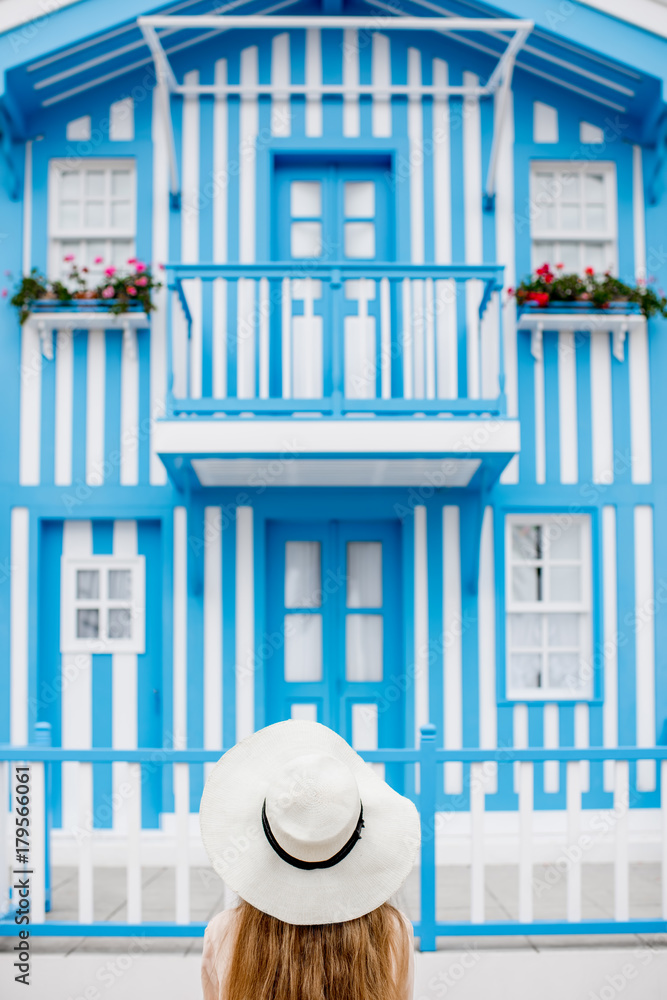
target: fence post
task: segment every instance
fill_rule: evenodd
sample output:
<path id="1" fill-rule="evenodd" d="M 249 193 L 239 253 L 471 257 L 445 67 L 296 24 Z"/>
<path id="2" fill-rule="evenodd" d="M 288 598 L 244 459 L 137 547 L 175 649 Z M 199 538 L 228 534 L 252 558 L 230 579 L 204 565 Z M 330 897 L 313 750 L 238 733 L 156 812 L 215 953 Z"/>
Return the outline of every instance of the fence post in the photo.
<path id="1" fill-rule="evenodd" d="M 44 785 L 45 797 L 44 820 L 45 853 L 44 858 L 44 874 L 45 912 L 51 912 L 51 886 L 50 841 L 52 826 L 52 763 L 44 763 Z M 37 722 L 34 728 L 34 741 L 36 745 L 52 747 L 52 725 L 48 722 Z"/>
<path id="2" fill-rule="evenodd" d="M 436 797 L 436 726 L 429 724 L 420 728 L 420 791 L 419 796 L 421 831 L 421 905 L 420 928 L 420 952 L 435 951 L 436 947 L 435 923 L 436 919 L 436 840 L 435 819 Z"/>
<path id="3" fill-rule="evenodd" d="M 31 898 L 31 919 L 33 923 L 43 923 L 46 910 L 47 887 L 49 882 L 48 875 L 48 838 L 47 801 L 47 766 L 43 760 L 34 760 L 30 763 L 31 785 L 31 829 L 30 860 L 34 874 L 31 880 L 32 891 Z M 34 743 L 37 748 L 51 745 L 51 724 L 42 722 L 35 725 Z"/>
<path id="4" fill-rule="evenodd" d="M 9 794 L 11 767 L 8 761 L 0 760 L 0 919 L 7 915 L 10 909 L 9 888 L 9 839 L 10 835 L 9 812 Z"/>

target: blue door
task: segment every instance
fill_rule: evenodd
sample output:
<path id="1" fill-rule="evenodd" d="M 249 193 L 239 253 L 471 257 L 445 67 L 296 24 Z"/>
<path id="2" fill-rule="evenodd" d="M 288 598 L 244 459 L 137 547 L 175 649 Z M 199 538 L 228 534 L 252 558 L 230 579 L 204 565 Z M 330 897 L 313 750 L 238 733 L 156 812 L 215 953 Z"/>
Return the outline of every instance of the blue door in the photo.
<path id="1" fill-rule="evenodd" d="M 398 525 L 394 522 L 327 522 L 303 523 L 275 522 L 269 525 L 267 580 L 268 634 L 283 638 L 266 664 L 267 723 L 291 718 L 317 720 L 336 730 L 359 750 L 404 745 L 404 718 L 401 605 L 400 597 L 401 563 Z"/>

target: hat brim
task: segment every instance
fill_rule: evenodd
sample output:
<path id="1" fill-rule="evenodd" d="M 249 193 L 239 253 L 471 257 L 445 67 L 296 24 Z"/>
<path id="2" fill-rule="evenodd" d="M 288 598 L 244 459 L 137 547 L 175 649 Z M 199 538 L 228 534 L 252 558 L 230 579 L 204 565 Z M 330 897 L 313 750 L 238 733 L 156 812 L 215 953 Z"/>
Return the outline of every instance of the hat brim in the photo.
<path id="1" fill-rule="evenodd" d="M 419 815 L 413 803 L 393 790 L 341 737 L 320 723 L 289 720 L 262 729 L 233 747 L 216 763 L 207 780 L 200 805 L 200 825 L 203 844 L 215 871 L 234 892 L 257 908 L 285 922 L 299 925 L 336 923 L 358 918 L 386 902 L 402 885 L 413 866 L 420 843 Z M 315 752 L 329 753 L 344 762 L 354 773 L 363 807 L 364 825 L 362 836 L 347 857 L 330 869 L 301 870 L 280 859 L 267 841 L 261 825 L 262 806 L 275 770 L 295 757 Z"/>

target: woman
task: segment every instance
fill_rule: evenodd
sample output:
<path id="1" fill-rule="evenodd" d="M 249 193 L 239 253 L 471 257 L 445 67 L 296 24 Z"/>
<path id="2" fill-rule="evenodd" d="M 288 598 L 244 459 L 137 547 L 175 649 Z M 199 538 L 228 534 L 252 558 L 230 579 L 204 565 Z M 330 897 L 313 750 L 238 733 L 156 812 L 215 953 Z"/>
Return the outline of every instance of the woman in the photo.
<path id="1" fill-rule="evenodd" d="M 411 1000 L 413 993 L 413 947 L 411 923 L 387 901 L 404 882 L 413 865 L 420 841 L 419 818 L 413 803 L 390 789 L 340 736 L 316 722 L 290 721 L 269 726 L 238 744 L 218 761 L 206 782 L 200 809 L 201 836 L 214 870 L 240 898 L 240 906 L 217 915 L 206 928 L 202 964 L 203 1000 Z"/>

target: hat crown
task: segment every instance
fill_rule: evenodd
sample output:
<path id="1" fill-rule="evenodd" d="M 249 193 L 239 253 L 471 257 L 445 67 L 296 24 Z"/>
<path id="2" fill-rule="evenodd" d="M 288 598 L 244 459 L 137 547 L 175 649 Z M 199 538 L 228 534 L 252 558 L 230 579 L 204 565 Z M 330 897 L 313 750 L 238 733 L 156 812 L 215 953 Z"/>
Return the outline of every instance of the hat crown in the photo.
<path id="1" fill-rule="evenodd" d="M 310 862 L 326 860 L 334 855 L 346 844 L 356 827 L 361 807 L 358 787 L 354 774 L 345 763 L 328 754 L 310 754 L 300 756 L 283 765 L 271 775 L 266 796 L 266 814 L 274 837 L 281 848 L 294 858 Z"/>

